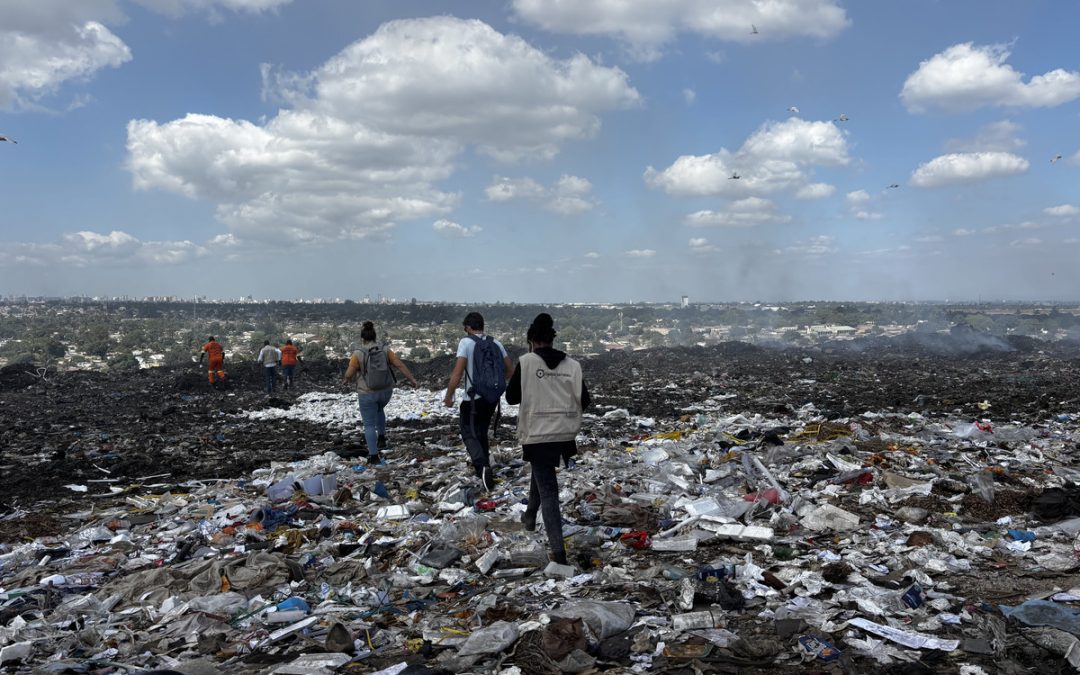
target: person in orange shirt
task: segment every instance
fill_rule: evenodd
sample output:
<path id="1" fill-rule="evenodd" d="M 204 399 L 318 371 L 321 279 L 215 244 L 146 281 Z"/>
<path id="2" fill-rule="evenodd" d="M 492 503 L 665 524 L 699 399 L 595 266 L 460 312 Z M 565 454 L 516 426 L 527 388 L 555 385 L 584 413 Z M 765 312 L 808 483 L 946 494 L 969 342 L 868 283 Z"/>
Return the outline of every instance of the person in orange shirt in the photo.
<path id="1" fill-rule="evenodd" d="M 210 336 L 207 343 L 203 345 L 201 351 L 199 359 L 201 364 L 204 355 L 209 355 L 208 364 L 208 379 L 211 386 L 215 385 L 215 373 L 220 380 L 223 386 L 225 382 L 224 363 L 224 351 L 222 345 L 215 340 L 214 336 Z"/>
<path id="2" fill-rule="evenodd" d="M 293 373 L 297 363 L 302 363 L 302 359 L 299 356 L 299 349 L 293 343 L 291 339 L 287 339 L 285 344 L 281 349 L 281 361 L 284 383 L 284 389 L 288 390 L 292 383 L 293 377 Z"/>

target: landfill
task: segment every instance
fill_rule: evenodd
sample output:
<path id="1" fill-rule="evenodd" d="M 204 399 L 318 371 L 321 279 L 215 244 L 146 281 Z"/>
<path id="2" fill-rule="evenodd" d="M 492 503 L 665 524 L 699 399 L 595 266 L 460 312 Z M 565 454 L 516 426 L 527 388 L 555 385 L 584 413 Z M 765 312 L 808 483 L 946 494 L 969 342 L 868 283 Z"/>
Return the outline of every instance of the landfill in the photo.
<path id="1" fill-rule="evenodd" d="M 355 673 L 817 672 L 979 673 L 1080 670 L 1080 473 L 1073 458 L 1080 444 L 1080 346 L 1024 339 L 974 350 L 946 335 L 785 350 L 730 343 L 716 347 L 651 350 L 581 359 L 595 407 L 587 411 L 575 461 L 558 472 L 569 565 L 550 562 L 541 520 L 534 532 L 522 528 L 530 472 L 513 437 L 515 409 L 505 405 L 492 441 L 496 488 L 487 493 L 466 464 L 454 410 L 440 406 L 450 358 L 415 365 L 421 388 L 399 388 L 389 408 L 386 464 L 368 465 L 354 395 L 339 386 L 341 363 L 307 370 L 293 391 L 266 397 L 256 373 L 236 373 L 225 392 L 208 388 L 201 372 L 164 368 L 129 376 L 60 372 L 43 379 L 9 366 L 0 373 L 2 472 L 0 503 L 0 667 L 10 672 Z"/>

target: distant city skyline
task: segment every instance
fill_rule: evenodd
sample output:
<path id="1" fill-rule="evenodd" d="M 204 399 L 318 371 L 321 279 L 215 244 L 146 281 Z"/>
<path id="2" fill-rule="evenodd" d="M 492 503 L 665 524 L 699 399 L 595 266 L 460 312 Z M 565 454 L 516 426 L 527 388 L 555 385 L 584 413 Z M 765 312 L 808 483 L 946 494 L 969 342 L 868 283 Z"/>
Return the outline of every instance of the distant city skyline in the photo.
<path id="1" fill-rule="evenodd" d="M 983 1 L 862 3 L 839 0 L 671 0 L 624 0 L 618 4 L 539 0 L 480 2 L 421 0 L 8 0 L 0 33 L 0 137 L 5 206 L 0 221 L 0 295 L 321 298 L 387 297 L 453 302 L 572 303 L 794 301 L 1076 301 L 1080 291 L 1080 63 L 1072 33 L 1080 18 L 1077 3 Z"/>

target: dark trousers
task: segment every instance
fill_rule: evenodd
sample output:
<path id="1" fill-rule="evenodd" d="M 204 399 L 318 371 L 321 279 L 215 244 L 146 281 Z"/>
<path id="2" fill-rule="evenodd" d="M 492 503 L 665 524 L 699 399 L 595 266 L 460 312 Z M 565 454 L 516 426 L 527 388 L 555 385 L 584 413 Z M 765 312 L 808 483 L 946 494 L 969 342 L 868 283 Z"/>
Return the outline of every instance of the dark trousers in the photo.
<path id="1" fill-rule="evenodd" d="M 538 509 L 542 511 L 544 525 L 553 559 L 565 565 L 566 558 L 559 498 L 559 490 L 555 464 L 531 462 L 531 474 L 530 489 L 526 514 L 534 520 Z"/>
<path id="2" fill-rule="evenodd" d="M 274 367 L 264 366 L 265 377 L 267 390 L 268 393 L 272 393 L 276 382 L 276 368 Z"/>
<path id="3" fill-rule="evenodd" d="M 475 472 L 479 475 L 482 467 L 490 466 L 489 443 L 488 433 L 490 425 L 496 406 L 482 399 L 463 401 L 460 406 L 460 425 L 461 435 Z"/>

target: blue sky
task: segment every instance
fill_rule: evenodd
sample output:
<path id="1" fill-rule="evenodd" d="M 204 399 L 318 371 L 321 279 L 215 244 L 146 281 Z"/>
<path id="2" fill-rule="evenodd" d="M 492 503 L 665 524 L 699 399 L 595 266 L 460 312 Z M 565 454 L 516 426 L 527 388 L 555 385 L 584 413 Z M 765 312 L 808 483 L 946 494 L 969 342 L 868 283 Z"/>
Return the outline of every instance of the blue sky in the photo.
<path id="1" fill-rule="evenodd" d="M 285 0 L 8 0 L 0 33 L 0 133 L 19 142 L 0 144 L 5 206 L 0 219 L 0 294 L 158 294 L 272 298 L 385 296 L 457 301 L 605 302 L 691 300 L 1079 300 L 1080 290 L 1080 53 L 1072 34 L 1080 19 L 1077 3 L 996 1 L 854 3 L 837 0 L 655 0 L 448 2 Z"/>

